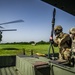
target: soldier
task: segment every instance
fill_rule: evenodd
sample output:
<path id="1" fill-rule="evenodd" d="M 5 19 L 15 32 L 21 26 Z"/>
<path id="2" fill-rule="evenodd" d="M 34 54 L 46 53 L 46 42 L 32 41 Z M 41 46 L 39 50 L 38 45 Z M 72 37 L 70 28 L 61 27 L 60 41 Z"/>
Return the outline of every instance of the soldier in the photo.
<path id="1" fill-rule="evenodd" d="M 75 55 L 75 27 L 74 27 L 70 29 L 69 32 L 70 36 L 72 40 L 72 50 Z"/>
<path id="2" fill-rule="evenodd" d="M 59 48 L 59 60 L 69 60 L 71 51 L 71 39 L 69 34 L 65 33 L 63 33 L 63 29 L 62 26 L 59 25 L 54 28 L 54 33 L 56 38 L 54 40 L 54 46 L 58 46 Z"/>

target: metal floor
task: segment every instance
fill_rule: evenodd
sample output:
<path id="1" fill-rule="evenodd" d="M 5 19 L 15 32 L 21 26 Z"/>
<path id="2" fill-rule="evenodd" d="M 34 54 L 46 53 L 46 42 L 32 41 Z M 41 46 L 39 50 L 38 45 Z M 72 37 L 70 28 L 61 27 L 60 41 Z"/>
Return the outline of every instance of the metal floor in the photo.
<path id="1" fill-rule="evenodd" d="M 0 68 L 0 75 L 21 75 L 16 69 L 15 67 L 3 67 L 5 68 Z"/>

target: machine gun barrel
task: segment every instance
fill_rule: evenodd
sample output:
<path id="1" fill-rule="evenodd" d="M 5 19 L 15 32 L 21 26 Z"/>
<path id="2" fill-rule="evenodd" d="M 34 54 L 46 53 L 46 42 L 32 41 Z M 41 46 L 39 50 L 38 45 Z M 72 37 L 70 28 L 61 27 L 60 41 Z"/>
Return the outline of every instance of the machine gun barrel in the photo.
<path id="1" fill-rule="evenodd" d="M 54 31 L 55 21 L 56 9 L 54 7 L 53 14 L 52 23 L 52 27 L 50 39 L 50 44 L 48 54 L 48 58 L 50 58 L 50 49 L 52 46 L 53 58 L 54 56 L 54 49 L 52 43 L 53 45 L 53 35 Z"/>
<path id="2" fill-rule="evenodd" d="M 55 21 L 56 9 L 54 8 L 52 21 L 52 27 L 51 36 L 53 40 L 53 35 L 55 23 Z"/>

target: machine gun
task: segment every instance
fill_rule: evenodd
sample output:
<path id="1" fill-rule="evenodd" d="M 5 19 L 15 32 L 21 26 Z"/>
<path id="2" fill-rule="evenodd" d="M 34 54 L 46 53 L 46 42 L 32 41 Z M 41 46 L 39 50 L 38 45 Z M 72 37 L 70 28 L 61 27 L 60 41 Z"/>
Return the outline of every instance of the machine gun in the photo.
<path id="1" fill-rule="evenodd" d="M 55 26 L 55 15 L 56 15 L 56 9 L 54 8 L 54 10 L 53 10 L 53 18 L 52 18 L 52 30 L 51 30 L 51 36 L 50 36 L 50 46 L 49 46 L 49 50 L 48 50 L 48 58 L 50 58 L 50 50 L 52 47 L 53 57 L 54 57 L 54 48 L 53 48 L 53 32 L 54 32 L 54 26 Z M 54 59 L 55 59 L 55 58 Z"/>

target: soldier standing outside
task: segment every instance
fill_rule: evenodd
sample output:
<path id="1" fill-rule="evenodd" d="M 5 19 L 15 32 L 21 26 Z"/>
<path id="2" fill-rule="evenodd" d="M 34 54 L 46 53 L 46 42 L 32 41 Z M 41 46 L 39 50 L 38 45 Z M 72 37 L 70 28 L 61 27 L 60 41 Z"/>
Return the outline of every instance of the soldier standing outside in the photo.
<path id="1" fill-rule="evenodd" d="M 57 25 L 59 26 L 54 27 L 54 31 L 55 37 L 54 42 L 54 46 L 58 46 L 59 48 L 59 60 L 69 60 L 71 51 L 71 39 L 69 34 L 65 33 L 63 33 L 63 29 L 61 25 Z"/>

